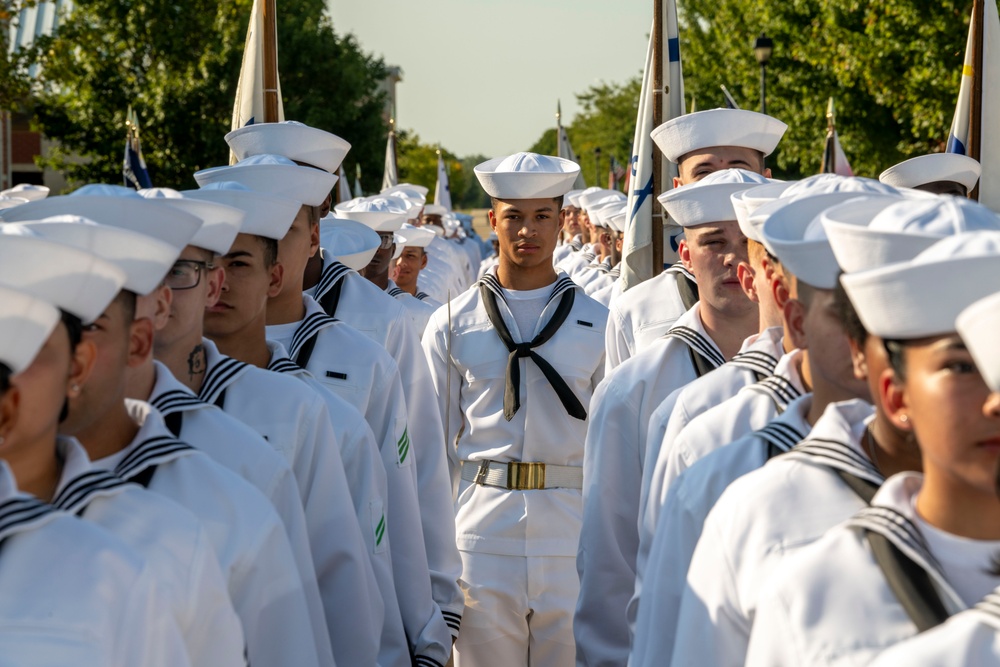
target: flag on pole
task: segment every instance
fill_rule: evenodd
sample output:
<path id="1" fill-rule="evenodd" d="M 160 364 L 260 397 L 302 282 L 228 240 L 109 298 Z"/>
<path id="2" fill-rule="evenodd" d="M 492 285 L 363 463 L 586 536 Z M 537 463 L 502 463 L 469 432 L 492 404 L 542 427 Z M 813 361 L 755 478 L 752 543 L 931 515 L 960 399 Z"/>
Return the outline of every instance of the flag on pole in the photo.
<path id="1" fill-rule="evenodd" d="M 1000 121 L 1000 89 L 994 84 L 1000 76 L 1000 18 L 994 0 L 977 0 L 974 4 L 956 109 L 947 144 L 947 151 L 973 157 L 981 162 L 982 172 L 978 187 L 978 201 L 1000 213 L 1000 134 L 992 130 Z M 977 51 L 982 44 L 981 59 Z M 977 73 L 977 65 L 981 60 L 981 66 Z"/>
<path id="2" fill-rule="evenodd" d="M 624 242 L 621 277 L 625 291 L 654 275 L 652 225 L 654 188 L 653 177 L 653 142 L 650 135 L 654 127 L 654 67 L 662 68 L 663 87 L 666 92 L 662 107 L 664 122 L 684 114 L 684 97 L 676 6 L 674 0 L 663 0 L 663 16 L 656 18 L 651 29 L 632 150 L 628 194 L 628 216 Z M 676 260 L 677 240 L 683 230 L 677 226 L 664 224 L 663 255 L 665 264 Z M 675 164 L 663 161 L 661 192 L 669 189 L 677 173 Z M 657 20 L 663 27 L 663 63 L 654 63 L 654 45 Z"/>
<path id="3" fill-rule="evenodd" d="M 442 153 L 439 149 L 437 152 L 437 179 L 435 187 L 434 204 L 445 207 L 448 211 L 452 211 L 452 205 L 449 180 Z"/>
<path id="4" fill-rule="evenodd" d="M 557 156 L 571 161 L 578 164 L 579 162 L 571 145 L 566 130 L 561 124 L 561 101 L 557 101 Z M 574 189 L 585 189 L 586 185 L 582 173 L 582 168 L 574 183 Z"/>
<path id="5" fill-rule="evenodd" d="M 242 63 L 236 93 L 231 125 L 232 131 L 251 124 L 263 122 L 265 118 L 264 93 L 264 4 L 263 0 L 254 0 L 244 48 Z M 278 121 L 284 121 L 284 114 L 279 81 L 278 86 Z"/>
<path id="6" fill-rule="evenodd" d="M 338 171 L 338 192 L 337 203 L 342 203 L 348 201 L 352 198 L 350 187 L 343 164 L 341 164 Z"/>
<path id="7" fill-rule="evenodd" d="M 139 128 L 137 116 L 129 104 L 126 117 L 126 138 L 123 163 L 123 175 L 124 185 L 136 190 L 149 188 L 153 186 L 142 154 L 139 133 Z"/>
<path id="8" fill-rule="evenodd" d="M 828 107 L 826 115 L 828 122 L 828 130 L 824 150 L 821 173 L 832 173 L 851 178 L 854 175 L 847 158 L 841 146 L 835 125 L 834 98 L 830 97 L 828 103 Z"/>
<path id="9" fill-rule="evenodd" d="M 361 185 L 361 168 L 359 162 L 356 166 L 355 178 L 354 187 L 354 197 L 363 197 L 363 191 Z"/>
<path id="10" fill-rule="evenodd" d="M 390 119 L 390 129 L 387 142 L 384 171 L 382 186 L 382 190 L 398 185 L 398 176 L 396 148 L 396 137 L 394 129 L 394 119 Z"/>
<path id="11" fill-rule="evenodd" d="M 618 162 L 614 156 L 611 156 L 609 162 L 608 189 L 613 190 L 618 190 L 620 182 L 626 174 L 625 168 Z"/>
<path id="12" fill-rule="evenodd" d="M 739 105 L 736 102 L 732 96 L 729 92 L 725 85 L 719 85 L 723 92 L 726 104 L 726 108 L 733 109 L 740 109 Z"/>

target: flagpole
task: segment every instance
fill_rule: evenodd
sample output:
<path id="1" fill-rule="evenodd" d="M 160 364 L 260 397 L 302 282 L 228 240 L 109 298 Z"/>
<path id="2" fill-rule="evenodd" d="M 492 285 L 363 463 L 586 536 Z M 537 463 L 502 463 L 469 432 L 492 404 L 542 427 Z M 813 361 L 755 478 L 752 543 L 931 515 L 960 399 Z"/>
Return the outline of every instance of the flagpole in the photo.
<path id="1" fill-rule="evenodd" d="M 276 0 L 264 0 L 263 71 L 264 97 L 264 122 L 279 122 L 277 42 Z"/>
<path id="2" fill-rule="evenodd" d="M 981 162 L 982 116 L 983 78 L 984 27 L 985 21 L 985 5 L 983 0 L 974 0 L 973 5 L 972 20 L 974 24 L 974 51 L 972 93 L 970 113 L 968 156 Z M 979 182 L 969 195 L 970 199 L 979 200 Z"/>
<path id="3" fill-rule="evenodd" d="M 654 0 L 653 42 L 654 46 L 653 59 L 653 91 L 654 95 L 653 106 L 653 128 L 659 127 L 663 121 L 663 110 L 664 66 L 663 51 L 664 41 L 663 0 Z M 654 202 L 651 218 L 652 246 L 652 273 L 654 277 L 662 272 L 664 258 L 662 209 Z M 654 141 L 652 164 L 653 182 L 652 201 L 656 202 L 662 190 L 662 153 Z"/>

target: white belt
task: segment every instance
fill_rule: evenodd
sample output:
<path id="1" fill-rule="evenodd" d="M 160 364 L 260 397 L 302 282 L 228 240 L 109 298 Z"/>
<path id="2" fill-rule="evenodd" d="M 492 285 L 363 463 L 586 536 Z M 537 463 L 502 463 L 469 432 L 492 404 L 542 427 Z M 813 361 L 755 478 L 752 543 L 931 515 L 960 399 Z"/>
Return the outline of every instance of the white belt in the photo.
<path id="1" fill-rule="evenodd" d="M 583 467 L 555 465 L 531 462 L 503 462 L 490 460 L 472 461 L 462 461 L 461 480 L 478 484 L 512 490 L 534 490 L 552 488 L 582 489 L 583 475 Z"/>

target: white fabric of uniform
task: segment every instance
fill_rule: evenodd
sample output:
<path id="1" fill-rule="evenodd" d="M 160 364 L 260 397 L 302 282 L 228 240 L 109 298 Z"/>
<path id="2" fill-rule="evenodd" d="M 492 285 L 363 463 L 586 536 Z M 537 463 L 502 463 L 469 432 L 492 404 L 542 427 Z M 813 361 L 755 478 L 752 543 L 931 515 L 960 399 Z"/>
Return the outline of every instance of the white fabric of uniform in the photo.
<path id="1" fill-rule="evenodd" d="M 344 471 L 354 504 L 355 512 L 370 558 L 385 609 L 385 618 L 379 645 L 378 663 L 380 667 L 410 665 L 409 646 L 405 636 L 393 572 L 392 547 L 387 524 L 388 489 L 386 472 L 374 437 L 363 416 L 356 409 L 317 380 L 307 371 L 290 360 L 284 348 L 276 342 L 267 341 L 271 356 L 266 369 L 298 378 L 319 394 L 326 404 L 341 453 Z M 405 558 L 409 555 L 401 553 L 398 558 Z"/>
<path id="2" fill-rule="evenodd" d="M 409 316 L 415 332 L 422 335 L 428 321 L 435 308 L 434 306 L 421 300 L 399 288 L 394 282 L 390 280 L 385 291 L 388 295 L 401 303 Z"/>
<path id="3" fill-rule="evenodd" d="M 574 625 L 580 664 L 601 664 L 604 660 L 623 661 L 627 655 L 628 631 L 625 613 L 634 588 L 641 486 L 646 456 L 646 430 L 651 413 L 672 392 L 695 380 L 698 376 L 691 360 L 691 348 L 682 338 L 664 335 L 647 349 L 611 371 L 594 393 L 584 459 L 584 519 L 577 559 L 581 588 Z M 723 356 L 705 330 L 695 305 L 677 320 L 677 326 L 687 329 L 721 360 Z"/>
<path id="4" fill-rule="evenodd" d="M 708 454 L 764 426 L 787 408 L 788 404 L 806 392 L 801 376 L 802 351 L 797 349 L 781 356 L 771 375 L 758 382 L 747 384 L 728 399 L 701 412 L 685 425 L 683 421 L 683 412 L 686 406 L 675 406 L 681 430 L 673 432 L 673 425 L 669 425 L 659 446 L 652 442 L 649 447 L 651 465 L 647 467 L 643 490 L 644 505 L 641 509 L 645 518 L 643 525 L 649 529 L 654 528 L 670 485 L 680 473 Z M 656 458 L 651 456 L 654 447 L 656 451 Z"/>
<path id="5" fill-rule="evenodd" d="M 613 278 L 612 283 L 597 290 L 590 296 L 606 307 L 610 308 L 612 304 L 622 293 L 622 284 L 620 278 L 620 273 L 616 273 L 612 268 Z"/>
<path id="6" fill-rule="evenodd" d="M 269 499 L 282 522 L 298 568 L 311 610 L 322 611 L 322 602 L 316 582 L 306 519 L 297 482 L 289 464 L 256 431 L 217 407 L 201 400 L 187 387 L 179 382 L 162 363 L 154 361 L 154 386 L 147 400 L 160 414 L 168 425 L 173 418 L 179 421 L 176 437 L 208 455 L 213 460 L 248 482 Z M 317 616 L 313 626 L 318 630 L 321 624 Z"/>
<path id="7" fill-rule="evenodd" d="M 93 469 L 85 449 L 73 438 L 60 438 L 57 442 L 57 453 L 64 465 L 53 498 L 53 505 L 99 526 L 121 540 L 143 558 L 165 594 L 165 607 L 172 611 L 184 641 L 191 666 L 219 667 L 244 665 L 244 639 L 240 621 L 232 605 L 214 550 L 202 525 L 191 513 L 168 499 L 147 491 L 138 485 L 123 482 L 111 473 Z"/>
<path id="8" fill-rule="evenodd" d="M 8 465 L 0 459 L 0 538 L 4 542 L 0 567 L 0 639 L 3 663 L 10 665 L 97 667 L 188 667 L 186 647 L 172 615 L 163 613 L 166 603 L 152 575 L 142 558 L 118 539 L 97 526 L 51 507 L 18 490 Z"/>
<path id="9" fill-rule="evenodd" d="M 747 665 L 846 665 L 867 664 L 886 648 L 917 633 L 917 629 L 891 589 L 873 555 L 864 530 L 874 528 L 928 574 L 941 602 L 951 615 L 968 608 L 940 568 L 941 560 L 956 555 L 930 551 L 913 504 L 924 478 L 918 473 L 900 473 L 886 481 L 872 500 L 871 507 L 828 532 L 825 536 L 786 561 L 781 572 L 763 584 L 747 655 Z M 980 599 L 1000 584 L 1000 576 L 992 576 L 976 596 Z"/>
<path id="10" fill-rule="evenodd" d="M 211 340 L 201 339 L 207 361 L 199 397 L 206 402 L 220 405 L 224 411 L 256 430 L 290 465 L 295 475 L 306 519 L 314 569 L 335 659 L 342 664 L 371 664 L 376 661 L 384 617 L 384 606 L 354 507 L 339 448 L 326 404 L 320 395 L 296 379 L 253 366 L 223 355 Z"/>
<path id="11" fill-rule="evenodd" d="M 508 352 L 490 321 L 478 287 L 453 300 L 450 320 L 443 307 L 434 314 L 422 340 L 447 433 L 446 440 L 455 460 L 531 461 L 582 467 L 587 420 L 571 418 L 540 370 L 531 360 L 521 360 L 520 408 L 509 422 L 502 416 Z M 457 542 L 467 569 L 463 572 L 468 611 L 506 604 L 501 597 L 513 595 L 537 605 L 539 632 L 551 638 L 552 660 L 540 664 L 565 664 L 575 652 L 568 634 L 578 585 L 572 564 L 579 540 L 582 511 L 581 491 L 565 488 L 525 491 L 501 489 L 460 482 L 456 504 Z M 555 369 L 585 406 L 603 375 L 603 331 L 608 311 L 587 296 L 563 274 L 559 274 L 548 303 L 532 331 L 522 333 L 507 306 L 502 288 L 491 272 L 480 281 L 495 294 L 499 311 L 514 340 L 532 340 L 552 316 L 564 291 L 575 288 L 575 302 L 566 320 L 549 341 L 534 350 Z M 502 642 L 492 624 L 499 621 L 477 612 L 463 627 L 456 649 L 458 664 L 504 664 L 492 657 L 511 655 L 527 644 L 527 638 L 504 635 Z M 496 558 L 504 558 L 504 572 L 524 570 L 512 583 L 502 583 L 488 572 Z M 524 653 L 512 664 L 525 665 Z M 544 587 L 535 595 L 533 581 Z M 536 616 L 524 621 L 534 628 Z M 548 654 L 538 648 L 540 661 Z"/>
<path id="12" fill-rule="evenodd" d="M 762 467 L 768 460 L 771 446 L 778 451 L 786 451 L 807 435 L 811 428 L 805 418 L 812 405 L 812 394 L 807 394 L 790 403 L 788 409 L 762 429 L 729 444 L 703 458 L 679 476 L 671 486 L 659 517 L 644 567 L 640 588 L 638 581 L 635 595 L 630 606 L 630 612 L 637 608 L 634 636 L 629 662 L 632 667 L 663 665 L 666 656 L 672 655 L 680 605 L 694 551 L 702 532 L 706 517 L 727 487 L 740 477 Z"/>
<path id="13" fill-rule="evenodd" d="M 340 320 L 329 317 L 314 299 L 304 295 L 305 317 L 298 323 L 288 356 L 294 361 L 310 334 L 315 334 L 315 347 L 305 367 L 326 387 L 339 395 L 363 414 L 376 439 L 387 476 L 389 495 L 388 517 L 391 542 L 399 544 L 409 555 L 405 562 L 392 561 L 404 626 L 416 654 L 445 663 L 450 652 L 452 634 L 443 615 L 435 616 L 409 611 L 421 609 L 424 601 L 433 600 L 432 577 L 412 577 L 411 572 L 428 572 L 424 534 L 421 528 L 421 509 L 417 491 L 418 473 L 415 463 L 417 446 L 409 436 L 404 395 L 396 363 L 386 350 L 364 334 Z M 397 303 L 375 287 L 375 292 L 392 304 Z M 410 585 L 399 586 L 403 579 Z M 454 583 L 456 589 L 458 576 L 456 572 Z"/>
<path id="14" fill-rule="evenodd" d="M 477 274 L 477 280 L 481 278 L 494 267 L 498 265 L 499 261 L 499 255 L 492 255 L 482 260 L 480 264 L 479 270 Z"/>
<path id="15" fill-rule="evenodd" d="M 126 400 L 130 415 L 139 428 L 137 435 L 126 448 L 114 456 L 94 461 L 94 467 L 114 472 L 127 481 L 153 464 L 157 469 L 147 489 L 165 496 L 194 514 L 206 529 L 227 582 L 231 601 L 242 623 L 251 665 L 334 665 L 328 636 L 315 631 L 307 595 L 302 586 L 309 579 L 301 576 L 280 519 L 271 505 L 256 489 L 206 455 L 173 438 L 155 409 L 142 401 Z"/>
<path id="16" fill-rule="evenodd" d="M 941 625 L 898 643 L 884 651 L 871 663 L 871 667 L 898 667 L 902 665 L 909 667 L 988 667 L 1000 663 L 1000 591 L 994 591 L 974 607 L 957 614 Z"/>
<path id="17" fill-rule="evenodd" d="M 730 484 L 708 514 L 692 558 L 678 616 L 671 664 L 743 665 L 760 594 L 765 591 L 764 584 L 772 573 L 784 572 L 789 557 L 821 537 L 830 528 L 847 519 L 867 505 L 842 479 L 834 466 L 846 467 L 876 484 L 882 479 L 862 452 L 861 438 L 875 408 L 859 399 L 829 405 L 806 439 L 792 450 Z M 802 449 L 806 444 L 822 440 L 841 455 L 837 461 Z"/>
<path id="18" fill-rule="evenodd" d="M 650 346 L 672 326 L 686 310 L 675 282 L 687 273 L 678 263 L 667 270 L 623 292 L 611 302 L 606 341 L 607 363 L 607 372 Z"/>
<path id="19" fill-rule="evenodd" d="M 440 446 L 444 438 L 432 391 L 429 372 L 420 344 L 420 339 L 408 322 L 403 307 L 357 273 L 338 269 L 335 262 L 325 262 L 321 284 L 330 287 L 335 280 L 342 280 L 341 297 L 334 317 L 347 323 L 384 348 L 396 362 L 406 402 L 407 425 L 410 438 L 415 445 L 420 517 L 431 581 L 433 599 L 438 606 L 453 637 L 458 635 L 464 603 L 458 581 L 461 565 L 456 547 L 446 448 Z M 449 637 L 433 635 L 433 642 L 449 642 Z M 415 629 L 407 626 L 412 638 L 418 636 Z M 410 549 L 403 542 L 399 548 Z"/>

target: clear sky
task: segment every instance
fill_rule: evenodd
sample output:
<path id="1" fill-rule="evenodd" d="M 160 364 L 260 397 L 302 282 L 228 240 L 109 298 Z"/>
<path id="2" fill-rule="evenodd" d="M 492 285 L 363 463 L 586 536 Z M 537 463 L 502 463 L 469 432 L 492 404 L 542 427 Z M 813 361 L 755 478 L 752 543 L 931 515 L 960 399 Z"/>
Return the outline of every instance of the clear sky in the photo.
<path id="1" fill-rule="evenodd" d="M 555 120 L 556 102 L 561 99 L 564 123 L 571 121 L 578 109 L 575 95 L 600 82 L 620 82 L 642 72 L 653 11 L 652 0 L 366 0 L 327 0 L 337 33 L 352 32 L 366 51 L 382 56 L 387 64 L 402 67 L 404 80 L 397 85 L 397 110 L 399 127 L 416 131 L 423 143 L 439 144 L 459 156 L 479 154 L 493 157 L 528 149 Z M 631 127 L 635 118 L 621 119 Z"/>

